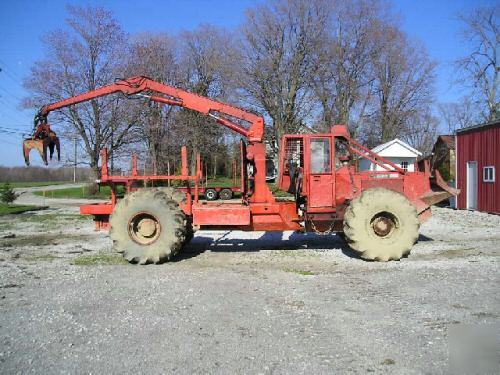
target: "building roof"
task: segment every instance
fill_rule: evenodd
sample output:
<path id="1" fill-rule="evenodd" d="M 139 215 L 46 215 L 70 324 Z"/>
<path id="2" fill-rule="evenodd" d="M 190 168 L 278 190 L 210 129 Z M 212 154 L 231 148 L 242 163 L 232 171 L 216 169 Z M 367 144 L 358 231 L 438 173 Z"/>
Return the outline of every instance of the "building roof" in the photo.
<path id="1" fill-rule="evenodd" d="M 454 150 L 455 148 L 455 135 L 439 135 L 434 144 L 433 149 L 433 153 L 436 147 L 439 142 L 440 141 L 445 144 L 448 148 Z"/>
<path id="2" fill-rule="evenodd" d="M 454 135 L 439 135 L 438 138 L 450 148 L 454 149 L 455 145 L 455 142 Z"/>
<path id="3" fill-rule="evenodd" d="M 500 127 L 500 118 L 490 122 L 476 125 L 461 129 L 456 130 L 456 134 L 459 135 L 457 134 L 468 132 L 472 132 L 477 130 L 481 130 L 486 128 L 495 127 Z"/>
<path id="4" fill-rule="evenodd" d="M 404 149 L 412 154 L 416 157 L 422 155 L 422 153 L 401 140 L 397 138 L 383 144 L 379 145 L 372 149 L 372 151 L 383 156 L 400 156 L 396 154 L 390 155 L 390 148 L 399 149 L 403 148 Z M 407 155 L 402 155 L 403 157 Z"/>

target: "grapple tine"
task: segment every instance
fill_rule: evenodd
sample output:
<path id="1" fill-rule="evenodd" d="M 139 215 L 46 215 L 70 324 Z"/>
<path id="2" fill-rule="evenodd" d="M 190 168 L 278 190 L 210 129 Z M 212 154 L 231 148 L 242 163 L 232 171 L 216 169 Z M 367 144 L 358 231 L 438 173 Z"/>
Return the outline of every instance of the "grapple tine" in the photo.
<path id="1" fill-rule="evenodd" d="M 43 140 L 43 146 L 41 155 L 45 165 L 48 165 L 47 152 L 47 148 L 48 148 L 50 143 L 50 139 L 46 138 L 44 139 Z"/>
<path id="2" fill-rule="evenodd" d="M 32 149 L 36 149 L 39 153 L 45 164 L 46 165 L 48 164 L 46 156 L 46 152 L 44 142 L 44 140 L 36 139 L 25 139 L 23 142 L 23 153 L 26 165 L 29 166 L 30 164 L 30 159 L 29 154 Z"/>
<path id="3" fill-rule="evenodd" d="M 54 150 L 57 149 L 58 159 L 59 162 L 60 160 L 60 143 L 59 139 L 54 132 L 50 132 L 48 139 L 47 137 L 48 142 L 48 146 L 50 151 L 50 159 L 51 161 L 54 153 Z"/>
<path id="4" fill-rule="evenodd" d="M 60 141 L 55 132 L 51 131 L 49 124 L 39 124 L 34 131 L 32 138 L 25 139 L 23 142 L 23 155 L 27 166 L 31 165 L 30 164 L 30 159 L 29 154 L 32 149 L 37 149 L 45 165 L 48 165 L 47 154 L 47 149 L 49 149 L 49 154 L 51 161 L 55 150 L 57 150 L 58 161 L 60 161 Z"/>
<path id="5" fill-rule="evenodd" d="M 52 160 L 53 154 L 54 154 L 55 144 L 54 142 L 49 142 L 48 144 L 50 160 Z"/>
<path id="6" fill-rule="evenodd" d="M 30 149 L 28 148 L 27 143 L 28 140 L 24 140 L 23 143 L 23 154 L 26 166 L 29 166 L 30 164 L 29 157 L 29 153 Z"/>
<path id="7" fill-rule="evenodd" d="M 60 152 L 61 150 L 60 145 L 60 141 L 58 137 L 56 137 L 54 142 L 55 142 L 56 149 L 57 151 L 57 156 L 59 162 L 60 160 Z"/>

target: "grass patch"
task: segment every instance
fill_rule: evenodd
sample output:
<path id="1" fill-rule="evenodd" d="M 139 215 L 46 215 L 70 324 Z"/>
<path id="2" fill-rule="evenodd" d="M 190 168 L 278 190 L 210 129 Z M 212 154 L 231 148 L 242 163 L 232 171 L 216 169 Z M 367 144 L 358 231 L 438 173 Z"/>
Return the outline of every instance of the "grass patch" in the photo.
<path id="1" fill-rule="evenodd" d="M 286 244 L 285 244 L 279 247 L 274 247 L 273 250 L 276 250 L 270 253 L 272 256 L 281 257 L 301 258 L 308 257 L 319 257 L 320 255 L 319 253 L 314 251 L 310 249 L 298 250 L 291 250 L 289 249 L 290 245 Z"/>
<path id="2" fill-rule="evenodd" d="M 394 365 L 396 363 L 395 360 L 394 360 L 390 358 L 388 358 L 384 359 L 381 363 L 381 365 Z"/>
<path id="3" fill-rule="evenodd" d="M 9 247 L 15 247 L 17 248 L 25 246 L 32 246 L 36 247 L 47 246 L 53 246 L 59 243 L 58 241 L 62 236 L 55 234 L 40 234 L 24 235 L 17 235 L 12 238 L 0 239 L 0 243 L 4 246 Z M 44 229 L 48 226 L 45 224 Z"/>
<path id="4" fill-rule="evenodd" d="M 42 206 L 24 205 L 19 205 L 13 204 L 9 205 L 2 203 L 0 203 L 0 216 L 5 215 L 14 214 L 18 214 L 29 211 L 34 211 L 39 210 L 47 208 Z"/>
<path id="5" fill-rule="evenodd" d="M 111 194 L 109 186 L 101 186 L 98 192 L 96 192 L 87 185 L 80 187 L 74 187 L 63 189 L 58 189 L 34 192 L 35 195 L 47 198 L 59 198 L 82 199 L 110 199 Z M 222 177 L 218 177 L 215 179 L 209 179 L 206 186 L 209 187 L 217 187 L 226 188 L 234 186 L 232 178 Z M 275 197 L 293 197 L 293 194 L 279 190 L 276 183 L 268 183 L 268 186 Z M 149 182 L 146 187 L 166 186 L 166 182 Z M 120 198 L 124 195 L 124 186 L 117 186 L 117 193 Z M 205 187 L 205 182 L 204 180 L 199 182 L 201 187 Z M 236 186 L 239 186 L 241 180 L 237 179 Z M 239 193 L 235 193 L 235 197 L 239 196 Z M 180 186 L 184 186 L 184 184 L 179 184 Z"/>
<path id="6" fill-rule="evenodd" d="M 87 185 L 80 187 L 74 187 L 63 189 L 59 189 L 43 191 L 38 191 L 34 192 L 35 195 L 40 196 L 47 198 L 59 198 L 82 199 L 109 199 L 111 195 L 111 190 L 109 186 L 101 186 L 98 191 L 94 191 L 94 189 Z M 123 195 L 124 191 L 124 186 L 118 186 L 117 191 L 118 196 Z"/>
<path id="7" fill-rule="evenodd" d="M 268 183 L 268 187 L 269 187 L 274 197 L 293 197 L 294 195 L 284 191 L 282 191 L 278 189 L 278 185 L 275 183 Z"/>
<path id="8" fill-rule="evenodd" d="M 47 198 L 58 198 L 81 199 L 110 199 L 111 194 L 109 186 L 101 186 L 99 191 L 95 192 L 92 188 L 87 185 L 80 187 L 74 187 L 63 189 L 58 189 L 34 192 L 35 195 Z M 206 187 L 215 187 L 228 188 L 233 186 L 233 179 L 226 177 L 218 177 L 214 179 L 208 179 Z M 279 190 L 276 183 L 268 183 L 268 186 L 275 197 L 293 197 L 293 194 Z M 166 182 L 162 181 L 160 182 L 148 182 L 146 187 L 167 186 Z M 124 186 L 117 186 L 117 193 L 120 198 L 124 195 Z M 40 182 L 39 185 L 31 185 L 34 186 L 45 186 L 51 184 L 62 184 L 65 182 L 47 183 Z M 205 187 L 205 180 L 201 180 L 200 185 L 201 187 Z M 239 177 L 236 181 L 236 186 L 240 186 L 240 180 Z M 14 187 L 21 187 L 14 184 L 10 184 Z M 235 193 L 235 197 L 239 196 L 239 193 Z M 178 186 L 185 186 L 183 183 Z M 176 187 L 174 183 L 172 187 Z"/>
<path id="9" fill-rule="evenodd" d="M 28 261 L 35 261 L 33 262 L 41 261 L 45 261 L 50 262 L 54 260 L 60 258 L 56 256 L 51 254 L 39 254 L 37 255 L 32 255 L 24 256 L 23 258 Z"/>
<path id="10" fill-rule="evenodd" d="M 233 185 L 233 180 L 232 178 L 224 177 L 218 177 L 215 179 L 208 179 L 207 183 L 207 187 L 232 187 Z M 236 186 L 240 186 L 240 180 L 238 177 L 236 180 Z M 204 185 L 205 180 L 201 183 Z"/>
<path id="11" fill-rule="evenodd" d="M 124 265 L 129 264 L 127 260 L 123 258 L 123 256 L 115 254 L 111 254 L 103 252 L 92 255 L 82 255 L 75 258 L 72 262 L 73 265 L 85 266 L 96 265 Z"/>
<path id="12" fill-rule="evenodd" d="M 214 179 L 208 179 L 207 183 L 207 187 L 233 187 L 233 179 L 226 177 L 218 177 Z M 279 190 L 277 183 L 268 183 L 268 186 L 275 197 L 293 197 L 293 194 Z M 240 185 L 240 178 L 238 177 L 235 184 L 238 188 Z M 205 180 L 201 181 L 201 186 L 205 186 Z"/>
<path id="13" fill-rule="evenodd" d="M 73 183 L 72 182 L 66 181 L 47 181 L 45 182 L 10 182 L 11 187 L 14 188 L 38 187 L 48 186 L 53 185 L 57 185 L 69 183 Z"/>
<path id="14" fill-rule="evenodd" d="M 3 222 L 1 223 L 0 224 L 0 231 L 7 231 L 12 229 L 16 226 L 10 222 Z"/>
<path id="15" fill-rule="evenodd" d="M 294 269 L 284 269 L 285 272 L 289 272 L 294 273 L 305 276 L 308 276 L 315 275 L 315 273 L 311 271 L 306 270 Z"/>
<path id="16" fill-rule="evenodd" d="M 80 235 L 62 234 L 56 233 L 50 234 L 43 232 L 45 233 L 34 233 L 30 235 L 17 235 L 12 238 L 0 238 L 0 245 L 4 247 L 14 247 L 18 248 L 26 246 L 37 247 L 49 246 L 52 248 L 55 246 L 66 243 L 74 243 L 75 240 L 86 242 L 90 241 L 96 237 L 92 234 L 86 235 Z M 49 223 L 43 223 L 43 230 L 58 228 Z"/>
<path id="17" fill-rule="evenodd" d="M 43 214 L 41 215 L 31 215 L 27 216 L 22 220 L 29 222 L 47 222 L 61 220 L 69 220 L 88 221 L 92 221 L 92 215 L 68 214 Z"/>

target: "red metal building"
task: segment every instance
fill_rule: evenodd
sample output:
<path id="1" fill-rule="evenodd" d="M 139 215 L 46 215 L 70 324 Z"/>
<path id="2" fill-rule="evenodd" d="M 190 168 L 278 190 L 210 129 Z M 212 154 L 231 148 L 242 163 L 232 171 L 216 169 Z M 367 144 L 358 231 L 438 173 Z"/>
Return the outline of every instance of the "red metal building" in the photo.
<path id="1" fill-rule="evenodd" d="M 461 191 L 457 200 L 457 208 L 462 209 L 469 209 L 492 213 L 500 214 L 500 182 L 497 173 L 500 166 L 500 119 L 493 122 L 462 129 L 456 132 L 456 166 L 457 186 Z"/>

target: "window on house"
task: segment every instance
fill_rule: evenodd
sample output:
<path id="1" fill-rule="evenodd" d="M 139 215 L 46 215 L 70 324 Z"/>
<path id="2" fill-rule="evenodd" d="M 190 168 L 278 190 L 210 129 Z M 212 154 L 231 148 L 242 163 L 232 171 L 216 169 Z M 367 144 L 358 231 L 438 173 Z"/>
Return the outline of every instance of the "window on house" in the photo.
<path id="1" fill-rule="evenodd" d="M 483 182 L 495 182 L 495 167 L 493 166 L 485 166 L 487 167 L 483 167 Z"/>
<path id="2" fill-rule="evenodd" d="M 401 167 L 404 171 L 408 171 L 408 163 L 407 161 L 403 161 L 402 163 L 401 161 Z"/>

